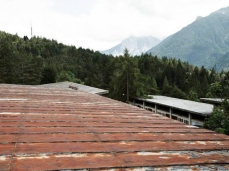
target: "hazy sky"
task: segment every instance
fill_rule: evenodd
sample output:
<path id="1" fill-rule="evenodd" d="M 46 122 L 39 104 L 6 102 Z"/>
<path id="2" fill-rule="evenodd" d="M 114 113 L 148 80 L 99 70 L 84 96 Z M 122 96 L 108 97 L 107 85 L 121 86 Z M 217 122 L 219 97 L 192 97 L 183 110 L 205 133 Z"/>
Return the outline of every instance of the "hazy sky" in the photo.
<path id="1" fill-rule="evenodd" d="M 17 34 L 20 36 L 28 35 L 29 38 L 31 34 L 31 24 L 33 29 L 33 35 L 57 40 L 59 42 L 70 45 L 74 45 L 78 47 L 88 48 L 96 50 L 105 50 L 110 48 L 119 43 L 124 39 L 130 36 L 153 36 L 162 39 L 178 31 L 195 20 L 197 16 L 206 16 L 215 11 L 221 8 L 229 6 L 229 0 L 0 0 L 0 30 L 13 34 Z"/>

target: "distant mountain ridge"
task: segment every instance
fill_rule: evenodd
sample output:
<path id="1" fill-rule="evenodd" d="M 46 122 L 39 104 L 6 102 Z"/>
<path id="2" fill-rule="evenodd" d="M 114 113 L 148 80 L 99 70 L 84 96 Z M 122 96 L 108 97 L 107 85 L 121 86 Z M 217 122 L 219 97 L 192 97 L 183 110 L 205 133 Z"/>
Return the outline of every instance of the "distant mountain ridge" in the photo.
<path id="1" fill-rule="evenodd" d="M 137 37 L 131 36 L 129 37 L 121 42 L 121 43 L 107 50 L 103 51 L 100 52 L 106 54 L 111 54 L 115 56 L 118 56 L 123 54 L 125 48 L 127 48 L 128 49 L 130 54 L 133 55 L 141 55 L 139 54 L 144 53 L 147 51 L 151 48 L 155 46 L 160 43 L 160 40 L 157 38 L 151 36 L 145 37 Z"/>
<path id="2" fill-rule="evenodd" d="M 217 60 L 225 59 L 221 56 L 224 56 L 229 52 L 229 7 L 226 7 L 219 10 L 210 14 L 209 16 L 205 17 L 199 17 L 192 23 L 182 29 L 176 33 L 168 37 L 156 46 L 151 48 L 147 53 L 151 53 L 152 55 L 156 55 L 160 57 L 165 56 L 180 59 L 183 61 L 187 61 L 191 64 L 198 66 L 204 66 L 208 68 L 216 67 L 218 71 L 222 69 L 226 66 L 220 65 L 220 66 L 216 64 L 223 63 Z"/>

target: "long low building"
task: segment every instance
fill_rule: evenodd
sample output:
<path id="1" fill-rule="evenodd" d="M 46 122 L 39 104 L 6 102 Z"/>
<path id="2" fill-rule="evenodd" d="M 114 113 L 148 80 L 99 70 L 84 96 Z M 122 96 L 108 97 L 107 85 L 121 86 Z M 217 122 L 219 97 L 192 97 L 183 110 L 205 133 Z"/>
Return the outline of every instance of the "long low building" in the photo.
<path id="1" fill-rule="evenodd" d="M 101 170 L 108 171 L 139 170 L 143 171 L 152 170 L 156 171 L 167 170 L 229 170 L 229 137 L 225 135 L 216 133 L 212 131 L 185 124 L 140 108 L 104 97 L 91 92 L 58 86 L 53 87 L 8 85 L 0 84 L 0 170 L 3 171 L 58 170 L 64 171 L 83 170 L 89 170 L 96 171 Z"/>
<path id="2" fill-rule="evenodd" d="M 225 99 L 221 98 L 200 98 L 200 102 L 201 100 L 202 102 L 212 104 L 216 106 L 221 105 Z"/>
<path id="3" fill-rule="evenodd" d="M 214 106 L 210 104 L 203 103 L 186 100 L 163 96 L 153 95 L 148 97 L 151 97 L 146 99 L 142 98 L 136 98 L 134 99 L 132 104 L 139 107 L 152 111 L 155 113 L 163 115 L 190 125 L 193 125 L 202 126 L 205 118 L 210 116 L 209 115 L 212 113 Z"/>

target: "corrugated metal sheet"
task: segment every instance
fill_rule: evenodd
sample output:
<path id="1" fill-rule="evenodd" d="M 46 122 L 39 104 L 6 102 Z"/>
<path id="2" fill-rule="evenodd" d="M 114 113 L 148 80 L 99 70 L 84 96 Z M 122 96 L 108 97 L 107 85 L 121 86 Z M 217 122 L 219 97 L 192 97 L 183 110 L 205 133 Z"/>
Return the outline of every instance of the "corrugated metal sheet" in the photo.
<path id="1" fill-rule="evenodd" d="M 130 105 L 96 95 L 81 91 L 75 91 L 66 89 L 37 87 L 32 86 L 6 85 L 2 84 L 0 87 L 0 170 L 26 171 L 27 170 L 74 170 L 78 169 L 103 170 L 202 170 L 229 170 L 229 137 L 225 135 L 220 134 L 207 130 L 183 124 L 179 122 Z"/>
<path id="2" fill-rule="evenodd" d="M 94 94 L 106 94 L 110 92 L 107 90 L 105 90 L 89 86 L 84 85 L 71 82 L 67 81 L 63 82 L 53 83 L 40 85 L 38 86 L 49 88 L 60 88 L 60 87 L 64 89 L 68 89 L 70 88 L 74 90 L 80 90 L 88 92 Z"/>

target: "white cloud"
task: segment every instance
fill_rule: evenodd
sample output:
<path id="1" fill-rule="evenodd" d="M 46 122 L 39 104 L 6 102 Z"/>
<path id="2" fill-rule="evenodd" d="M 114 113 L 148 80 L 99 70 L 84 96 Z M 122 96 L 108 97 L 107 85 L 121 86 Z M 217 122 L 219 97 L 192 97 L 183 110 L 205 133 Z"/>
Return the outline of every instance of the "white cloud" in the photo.
<path id="1" fill-rule="evenodd" d="M 63 43 L 75 45 L 77 47 L 81 46 L 86 48 L 90 48 L 96 50 L 104 50 L 110 48 L 129 36 L 147 36 L 151 35 L 160 38 L 164 38 L 178 31 L 182 28 L 194 21 L 197 16 L 205 16 L 223 7 L 229 6 L 228 0 L 159 0 L 83 0 L 0 0 L 0 30 L 8 32 L 22 36 L 26 35 L 30 35 L 30 25 L 33 24 L 33 34 L 39 36 L 45 37 L 56 40 Z"/>

